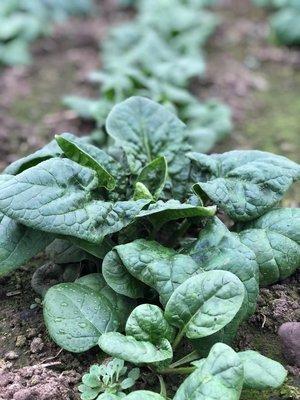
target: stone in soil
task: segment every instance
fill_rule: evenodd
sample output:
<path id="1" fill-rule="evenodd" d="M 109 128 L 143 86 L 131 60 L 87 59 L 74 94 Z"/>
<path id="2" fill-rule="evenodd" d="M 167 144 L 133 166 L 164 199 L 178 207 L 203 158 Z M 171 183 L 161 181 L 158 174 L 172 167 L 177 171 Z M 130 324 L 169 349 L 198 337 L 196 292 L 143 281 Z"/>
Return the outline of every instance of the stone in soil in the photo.
<path id="1" fill-rule="evenodd" d="M 285 358 L 293 365 L 300 367 L 300 322 L 288 322 L 281 325 L 278 332 L 281 340 L 283 351 Z"/>

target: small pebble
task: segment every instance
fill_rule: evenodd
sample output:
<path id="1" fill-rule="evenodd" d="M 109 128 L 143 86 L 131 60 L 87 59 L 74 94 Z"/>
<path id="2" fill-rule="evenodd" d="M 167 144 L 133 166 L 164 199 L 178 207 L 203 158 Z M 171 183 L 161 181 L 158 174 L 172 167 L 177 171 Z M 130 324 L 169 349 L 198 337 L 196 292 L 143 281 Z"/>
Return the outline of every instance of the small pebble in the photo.
<path id="1" fill-rule="evenodd" d="M 4 355 L 4 359 L 7 360 L 14 360 L 18 358 L 20 356 L 14 351 L 10 351 L 8 352 Z"/>
<path id="2" fill-rule="evenodd" d="M 16 347 L 23 347 L 25 345 L 26 341 L 26 337 L 23 335 L 19 335 L 18 337 L 17 335 L 16 343 Z"/>

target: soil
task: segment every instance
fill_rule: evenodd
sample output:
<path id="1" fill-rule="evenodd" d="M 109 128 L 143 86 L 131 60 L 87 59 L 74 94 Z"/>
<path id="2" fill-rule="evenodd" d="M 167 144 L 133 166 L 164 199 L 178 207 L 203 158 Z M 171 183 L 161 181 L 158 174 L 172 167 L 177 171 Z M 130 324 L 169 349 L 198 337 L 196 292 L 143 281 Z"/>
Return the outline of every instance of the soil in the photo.
<path id="1" fill-rule="evenodd" d="M 202 82 L 193 82 L 191 90 L 202 99 L 213 97 L 223 100 L 231 106 L 236 127 L 231 137 L 216 147 L 216 151 L 226 151 L 235 148 L 256 148 L 282 154 L 299 162 L 300 146 L 300 98 L 300 51 L 276 47 L 269 39 L 265 11 L 256 8 L 247 0 L 224 0 L 217 10 L 223 21 L 208 48 L 208 74 Z M 101 67 L 98 47 L 106 34 L 107 28 L 130 17 L 129 13 L 118 10 L 114 1 L 101 1 L 101 17 L 82 20 L 73 19 L 61 26 L 56 27 L 51 37 L 42 39 L 33 45 L 34 63 L 28 67 L 3 69 L 0 76 L 0 169 L 21 156 L 39 148 L 57 133 L 69 131 L 79 134 L 90 131 L 92 126 L 77 119 L 74 113 L 61 107 L 61 97 L 66 94 L 98 95 L 96 89 L 86 83 L 86 77 L 90 71 Z M 10 276 L 0 280 L 0 400 L 38 400 L 79 399 L 76 383 L 91 364 L 97 362 L 100 356 L 96 349 L 82 355 L 74 355 L 61 350 L 48 338 L 43 323 L 41 301 L 32 291 L 30 281 L 34 269 L 46 262 L 41 255 Z M 236 343 L 236 348 L 250 348 L 255 349 L 286 364 L 279 342 L 277 332 L 281 323 L 299 320 L 299 284 L 300 278 L 299 274 L 287 280 L 261 290 L 257 311 L 250 321 L 241 327 Z M 299 369 L 289 365 L 290 376 L 289 381 L 280 391 L 259 393 L 248 391 L 243 392 L 242 400 L 261 399 L 299 399 Z M 299 206 L 300 185 L 296 185 L 282 203 L 286 206 Z"/>

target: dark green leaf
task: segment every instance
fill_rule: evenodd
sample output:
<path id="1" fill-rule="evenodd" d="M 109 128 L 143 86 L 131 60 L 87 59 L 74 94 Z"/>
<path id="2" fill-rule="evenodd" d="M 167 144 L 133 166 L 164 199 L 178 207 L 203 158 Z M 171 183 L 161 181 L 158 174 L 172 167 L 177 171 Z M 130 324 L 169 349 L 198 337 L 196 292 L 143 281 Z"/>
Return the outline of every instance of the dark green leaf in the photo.
<path id="1" fill-rule="evenodd" d="M 92 145 L 88 144 L 80 144 L 78 141 L 63 137 L 63 136 L 56 135 L 56 140 L 59 146 L 67 157 L 72 160 L 85 167 L 88 167 L 92 169 L 96 172 L 98 179 L 98 183 L 99 187 L 103 186 L 109 190 L 113 190 L 116 185 L 116 182 L 114 178 L 104 167 L 101 163 L 103 151 Z"/>
<path id="2" fill-rule="evenodd" d="M 174 292 L 167 303 L 165 311 L 165 317 L 170 324 L 176 326 L 184 334 L 189 338 L 194 339 L 209 336 L 223 328 L 232 320 L 239 310 L 243 302 L 245 290 L 241 281 L 232 273 L 225 271 L 207 271 L 190 278 L 180 285 Z"/>
<path id="3" fill-rule="evenodd" d="M 167 162 L 164 156 L 155 159 L 144 167 L 139 174 L 137 178 L 137 182 L 144 184 L 155 198 L 158 198 L 164 187 L 167 177 Z"/>
<path id="4" fill-rule="evenodd" d="M 162 339 L 158 346 L 146 341 L 139 341 L 130 336 L 125 336 L 117 332 L 110 332 L 102 335 L 99 340 L 99 346 L 104 352 L 114 357 L 117 357 L 129 362 L 136 364 L 140 364 L 147 363 L 147 364 L 156 363 L 171 359 L 173 355 L 172 348 L 168 340 L 166 339 Z"/>
<path id="5" fill-rule="evenodd" d="M 281 279 L 284 279 L 293 274 L 300 267 L 300 208 L 284 208 L 282 209 L 276 209 L 269 212 L 253 222 L 246 225 L 246 228 L 251 228 L 240 232 L 240 240 L 255 253 L 257 262 L 259 266 L 260 278 L 260 285 L 268 285 L 276 282 Z"/>
<path id="6" fill-rule="evenodd" d="M 244 221 L 251 220 L 260 216 L 269 210 L 278 203 L 294 181 L 300 179 L 300 166 L 284 157 L 261 151 L 247 150 L 243 151 L 233 151 L 222 154 L 217 154 L 208 156 L 200 153 L 190 153 L 189 155 L 193 162 L 193 166 L 192 179 L 196 182 L 198 186 L 210 199 L 227 213 L 233 220 Z"/>
<path id="7" fill-rule="evenodd" d="M 57 285 L 49 289 L 44 300 L 44 319 L 49 333 L 53 340 L 61 347 L 69 351 L 77 353 L 85 351 L 95 346 L 103 333 L 116 330 L 119 326 L 118 318 L 115 312 L 111 307 L 110 302 L 102 295 L 82 285 L 75 283 L 66 283 Z"/>
<path id="8" fill-rule="evenodd" d="M 138 340 L 143 341 L 148 341 L 154 344 L 159 343 L 163 338 L 168 339 L 171 343 L 174 338 L 174 330 L 169 324 L 164 317 L 162 310 L 158 306 L 150 304 L 142 304 L 134 309 L 130 315 L 127 321 L 126 326 L 126 335 L 131 336 Z"/>
<path id="9" fill-rule="evenodd" d="M 175 395 L 174 400 L 215 400 L 219 399 L 234 400 L 239 400 L 242 388 L 244 375 L 243 372 L 243 366 L 239 357 L 231 348 L 224 344 L 219 343 L 214 345 L 201 368 L 197 368 L 181 385 Z"/>
<path id="10" fill-rule="evenodd" d="M 26 263 L 34 256 L 43 250 L 49 244 L 54 240 L 53 236 L 45 233 L 37 231 L 27 227 L 4 215 L 0 211 L 0 277 L 6 275 L 15 269 Z"/>
<path id="11" fill-rule="evenodd" d="M 171 199 L 166 202 L 160 200 L 154 204 L 150 204 L 148 209 L 140 212 L 138 216 L 140 218 L 148 217 L 151 221 L 155 227 L 159 227 L 169 221 L 185 218 L 194 217 L 210 217 L 215 215 L 216 211 L 216 207 L 210 207 L 194 206 L 190 204 L 186 203 L 180 203 L 179 201 Z"/>

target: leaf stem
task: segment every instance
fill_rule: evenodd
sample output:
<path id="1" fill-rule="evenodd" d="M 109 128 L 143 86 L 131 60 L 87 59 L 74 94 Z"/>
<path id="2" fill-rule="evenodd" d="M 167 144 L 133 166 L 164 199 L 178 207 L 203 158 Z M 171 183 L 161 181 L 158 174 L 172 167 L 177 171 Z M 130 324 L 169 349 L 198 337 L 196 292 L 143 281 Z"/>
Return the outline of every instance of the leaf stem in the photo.
<path id="1" fill-rule="evenodd" d="M 194 351 L 188 354 L 182 358 L 170 365 L 170 368 L 175 368 L 181 365 L 183 365 L 191 362 L 192 361 L 199 359 L 199 355 L 197 351 L 195 349 Z"/>
<path id="2" fill-rule="evenodd" d="M 160 389 L 161 387 L 160 394 L 161 396 L 167 399 L 167 392 L 165 383 L 163 377 L 160 375 L 158 375 L 159 380 L 160 384 Z"/>
<path id="3" fill-rule="evenodd" d="M 184 331 L 182 330 L 180 330 L 177 335 L 173 343 L 173 351 L 176 350 L 176 349 L 180 343 L 184 335 Z"/>
<path id="4" fill-rule="evenodd" d="M 196 367 L 184 367 L 180 368 L 167 368 L 159 372 L 163 375 L 177 375 L 175 374 L 183 375 L 187 375 L 193 372 L 198 368 Z"/>

